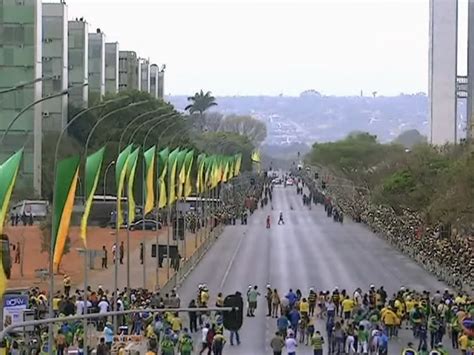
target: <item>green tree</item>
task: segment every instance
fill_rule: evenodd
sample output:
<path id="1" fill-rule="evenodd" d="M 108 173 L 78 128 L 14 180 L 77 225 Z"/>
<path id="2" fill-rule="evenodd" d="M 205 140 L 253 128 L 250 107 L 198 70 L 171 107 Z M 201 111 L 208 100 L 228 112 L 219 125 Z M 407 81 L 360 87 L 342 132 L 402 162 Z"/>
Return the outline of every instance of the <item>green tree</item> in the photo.
<path id="1" fill-rule="evenodd" d="M 256 146 L 260 145 L 265 139 L 267 135 L 267 128 L 265 123 L 253 117 L 246 115 L 231 115 L 226 117 L 221 123 L 220 130 L 227 132 L 231 132 L 246 136 L 252 143 Z"/>
<path id="2" fill-rule="evenodd" d="M 402 145 L 407 148 L 411 148 L 415 145 L 424 143 L 428 142 L 426 136 L 421 135 L 419 131 L 415 129 L 411 129 L 413 130 L 407 130 L 401 133 L 398 137 L 394 139 L 394 143 Z"/>
<path id="3" fill-rule="evenodd" d="M 207 91 L 205 94 L 202 89 L 200 92 L 197 92 L 192 96 L 187 99 L 190 104 L 184 108 L 185 110 L 190 112 L 190 114 L 199 113 L 200 117 L 202 117 L 205 111 L 214 106 L 217 106 L 216 100 L 214 96 L 213 97 L 210 91 Z"/>

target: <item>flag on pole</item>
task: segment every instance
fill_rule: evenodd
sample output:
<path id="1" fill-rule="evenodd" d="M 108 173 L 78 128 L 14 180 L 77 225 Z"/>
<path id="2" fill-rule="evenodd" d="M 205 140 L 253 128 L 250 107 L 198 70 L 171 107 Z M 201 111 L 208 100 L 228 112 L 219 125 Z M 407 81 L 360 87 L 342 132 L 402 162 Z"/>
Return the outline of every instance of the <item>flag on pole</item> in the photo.
<path id="1" fill-rule="evenodd" d="M 223 165 L 224 166 L 223 170 L 222 177 L 221 181 L 223 182 L 227 182 L 229 173 L 229 162 L 227 156 L 224 160 Z"/>
<path id="2" fill-rule="evenodd" d="M 176 181 L 177 161 L 177 157 L 179 153 L 179 148 L 174 149 L 169 155 L 168 162 L 168 188 L 169 192 L 168 205 L 169 206 L 176 201 Z"/>
<path id="3" fill-rule="evenodd" d="M 146 168 L 145 180 L 144 185 L 145 183 L 145 198 L 144 213 L 145 215 L 152 211 L 155 203 L 155 197 L 154 178 L 156 150 L 156 146 L 154 146 L 144 152 L 144 156 Z"/>
<path id="4" fill-rule="evenodd" d="M 196 190 L 198 194 L 201 194 L 204 190 L 204 175 L 205 169 L 204 171 L 205 165 L 206 156 L 203 152 L 198 156 L 197 161 L 197 171 L 196 186 Z"/>
<path id="5" fill-rule="evenodd" d="M 177 182 L 177 198 L 180 199 L 183 197 L 183 186 L 185 182 L 186 176 L 185 163 L 185 159 L 187 152 L 186 148 L 185 150 L 180 151 L 177 157 L 177 172 L 176 172 L 178 177 Z"/>
<path id="6" fill-rule="evenodd" d="M 121 201 L 123 193 L 124 185 L 127 169 L 127 162 L 132 148 L 131 144 L 120 153 L 116 162 L 115 172 L 117 191 L 117 195 L 116 224 L 118 229 L 123 223 L 122 206 Z"/>
<path id="7" fill-rule="evenodd" d="M 165 207 L 167 202 L 167 196 L 166 181 L 167 171 L 169 152 L 169 148 L 167 147 L 160 151 L 158 155 L 157 173 L 159 182 L 159 198 L 158 207 L 161 208 Z"/>
<path id="8" fill-rule="evenodd" d="M 185 168 L 186 174 L 184 189 L 184 197 L 186 198 L 190 196 L 192 192 L 192 181 L 191 174 L 194 157 L 194 152 L 195 151 L 191 150 L 186 154 L 184 166 L 185 164 Z"/>
<path id="9" fill-rule="evenodd" d="M 21 149 L 1 165 L 0 166 L 0 235 L 3 235 L 3 229 L 13 188 L 15 184 L 19 169 L 23 153 L 23 149 Z M 0 253 L 0 298 L 4 293 L 7 286 L 7 279 L 3 265 L 2 253 Z"/>
<path id="10" fill-rule="evenodd" d="M 129 156 L 127 163 L 127 190 L 128 212 L 128 221 L 127 225 L 131 225 L 135 220 L 135 216 L 136 204 L 134 198 L 134 182 L 136 170 L 140 148 L 136 148 Z"/>
<path id="11" fill-rule="evenodd" d="M 261 161 L 260 153 L 259 150 L 254 150 L 252 153 L 251 158 L 252 162 L 256 163 L 260 163 Z"/>
<path id="12" fill-rule="evenodd" d="M 57 272 L 62 259 L 68 233 L 73 208 L 78 177 L 80 160 L 79 156 L 73 156 L 58 162 L 55 180 L 55 188 L 53 200 L 54 208 L 52 218 L 52 228 L 53 266 L 55 271 Z"/>
<path id="13" fill-rule="evenodd" d="M 104 155 L 105 146 L 96 152 L 88 156 L 86 160 L 85 171 L 85 196 L 86 200 L 85 204 L 84 211 L 81 221 L 81 238 L 85 247 L 87 247 L 87 229 L 88 219 L 92 205 L 93 199 L 98 183 Z"/>
<path id="14" fill-rule="evenodd" d="M 238 176 L 240 173 L 242 157 L 242 154 L 240 153 L 235 155 L 235 163 L 234 172 L 234 176 Z"/>

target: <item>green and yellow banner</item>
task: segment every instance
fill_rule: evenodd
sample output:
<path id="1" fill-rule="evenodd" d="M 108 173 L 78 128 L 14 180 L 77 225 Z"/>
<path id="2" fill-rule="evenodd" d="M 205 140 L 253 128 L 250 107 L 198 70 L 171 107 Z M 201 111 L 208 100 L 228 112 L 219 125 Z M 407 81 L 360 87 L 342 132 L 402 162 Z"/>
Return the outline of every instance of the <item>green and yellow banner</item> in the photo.
<path id="1" fill-rule="evenodd" d="M 80 156 L 73 156 L 59 162 L 56 169 L 54 199 L 53 204 L 54 208 L 52 218 L 52 235 L 53 257 L 53 263 L 54 271 L 57 272 L 62 259 L 65 245 L 69 230 L 70 221 L 74 204 L 75 195 L 79 171 Z"/>
<path id="2" fill-rule="evenodd" d="M 127 163 L 132 147 L 131 145 L 127 146 L 119 155 L 116 164 L 115 170 L 115 174 L 117 190 L 117 196 L 116 227 L 119 228 L 123 223 L 122 205 L 121 201 L 123 193 L 124 188 L 124 184 L 127 171 Z"/>
<path id="3" fill-rule="evenodd" d="M 134 182 L 136 173 L 136 169 L 140 148 L 136 148 L 129 156 L 127 163 L 127 178 L 128 182 L 127 187 L 128 214 L 128 225 L 132 224 L 135 220 L 135 216 L 136 204 L 134 198 Z"/>
<path id="4" fill-rule="evenodd" d="M 159 184 L 159 196 L 158 207 L 161 208 L 165 207 L 167 203 L 167 196 L 166 181 L 169 153 L 169 148 L 167 147 L 160 151 L 158 155 L 157 173 Z"/>
<path id="5" fill-rule="evenodd" d="M 204 192 L 205 185 L 204 182 L 205 162 L 206 156 L 204 153 L 200 153 L 197 159 L 197 169 L 196 186 L 196 190 L 198 194 L 200 194 Z"/>
<path id="6" fill-rule="evenodd" d="M 229 171 L 229 162 L 227 158 L 225 158 L 223 164 L 224 168 L 223 169 L 222 177 L 221 181 L 223 182 L 227 182 L 228 181 Z"/>
<path id="7" fill-rule="evenodd" d="M 85 193 L 86 199 L 84 211 L 81 221 L 81 229 L 80 233 L 84 246 L 87 247 L 87 229 L 88 219 L 92 205 L 93 199 L 98 183 L 104 155 L 105 147 L 101 148 L 101 149 L 87 157 L 86 161 L 85 170 Z"/>
<path id="8" fill-rule="evenodd" d="M 169 155 L 168 162 L 168 167 L 167 171 L 168 177 L 168 186 L 169 194 L 168 192 L 169 197 L 167 203 L 168 201 L 168 206 L 175 202 L 177 198 L 176 193 L 176 184 L 177 164 L 177 160 L 179 152 L 179 148 L 174 149 Z"/>
<path id="9" fill-rule="evenodd" d="M 242 157 L 242 154 L 240 153 L 235 155 L 234 173 L 234 176 L 238 176 L 240 173 Z"/>
<path id="10" fill-rule="evenodd" d="M 186 176 L 185 163 L 185 159 L 187 152 L 186 148 L 185 150 L 180 151 L 177 157 L 177 187 L 176 185 L 177 191 L 177 198 L 180 199 L 183 197 L 183 186 L 185 182 Z"/>
<path id="11" fill-rule="evenodd" d="M 258 150 L 254 150 L 252 153 L 251 158 L 252 162 L 256 163 L 260 163 L 261 161 L 260 151 Z"/>
<path id="12" fill-rule="evenodd" d="M 0 166 L 0 235 L 3 235 L 3 229 L 13 188 L 15 184 L 19 169 L 23 153 L 23 149 L 21 149 L 1 165 Z M 3 266 L 2 253 L 0 253 L 0 298 L 4 293 L 7 286 L 7 278 Z"/>
<path id="13" fill-rule="evenodd" d="M 154 146 L 144 152 L 144 158 L 146 167 L 145 180 L 144 184 L 145 186 L 145 194 L 144 215 L 145 215 L 152 211 L 154 207 L 155 202 L 155 198 L 154 175 L 155 167 L 156 147 Z"/>
<path id="14" fill-rule="evenodd" d="M 185 169 L 186 175 L 184 186 L 184 197 L 186 198 L 190 196 L 192 192 L 192 180 L 191 176 L 192 168 L 194 157 L 194 152 L 195 151 L 191 150 L 186 154 L 184 165 L 185 165 Z"/>

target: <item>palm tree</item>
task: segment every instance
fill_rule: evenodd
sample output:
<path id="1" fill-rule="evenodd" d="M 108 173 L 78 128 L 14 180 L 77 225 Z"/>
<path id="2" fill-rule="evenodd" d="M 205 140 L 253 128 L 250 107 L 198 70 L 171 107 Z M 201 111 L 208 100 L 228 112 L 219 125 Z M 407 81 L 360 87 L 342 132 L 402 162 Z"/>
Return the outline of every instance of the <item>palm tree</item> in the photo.
<path id="1" fill-rule="evenodd" d="M 213 97 L 210 91 L 204 93 L 202 89 L 200 92 L 195 93 L 195 95 L 187 98 L 187 100 L 192 103 L 185 107 L 185 110 L 189 110 L 190 114 L 198 112 L 202 118 L 204 112 L 211 107 L 218 105 L 215 101 L 215 97 Z"/>

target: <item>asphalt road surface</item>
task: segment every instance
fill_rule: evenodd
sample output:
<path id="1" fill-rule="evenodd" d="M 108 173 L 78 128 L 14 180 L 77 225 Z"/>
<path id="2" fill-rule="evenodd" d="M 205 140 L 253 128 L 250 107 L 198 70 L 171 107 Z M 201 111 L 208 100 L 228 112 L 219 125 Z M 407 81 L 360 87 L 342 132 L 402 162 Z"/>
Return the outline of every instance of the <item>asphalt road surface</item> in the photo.
<path id="1" fill-rule="evenodd" d="M 302 196 L 296 194 L 296 187 L 275 186 L 273 196 L 273 211 L 269 203 L 264 209 L 258 209 L 249 219 L 248 225 L 229 226 L 219 238 L 182 286 L 179 291 L 184 307 L 197 295 L 197 288 L 200 283 L 207 283 L 211 296 L 210 305 L 214 305 L 216 294 L 221 291 L 226 295 L 239 290 L 244 296 L 249 285 L 258 285 L 261 293 L 255 318 L 245 318 L 240 334 L 242 345 L 231 347 L 228 341 L 224 351 L 225 354 L 272 354 L 269 343 L 276 329 L 276 320 L 266 316 L 265 288 L 267 284 L 278 289 L 280 296 L 286 294 L 290 288 L 302 290 L 304 296 L 312 286 L 315 290 L 331 290 L 337 286 L 340 290 L 345 289 L 351 294 L 359 286 L 366 292 L 370 284 L 383 285 L 390 295 L 402 286 L 424 290 L 443 290 L 446 286 L 411 260 L 392 248 L 383 240 L 371 232 L 363 225 L 354 223 L 347 218 L 342 225 L 325 216 L 323 205 L 313 206 L 311 210 L 302 204 Z M 401 348 L 412 339 L 408 331 L 402 330 L 400 338 L 389 342 L 389 354 L 399 354 Z M 298 349 L 297 354 L 313 354 L 309 348 L 303 346 Z M 284 213 L 285 225 L 276 225 L 280 211 Z M 315 325 L 325 337 L 324 324 L 320 322 Z M 271 229 L 266 229 L 266 215 L 272 218 Z M 451 343 L 446 336 L 444 344 Z"/>

